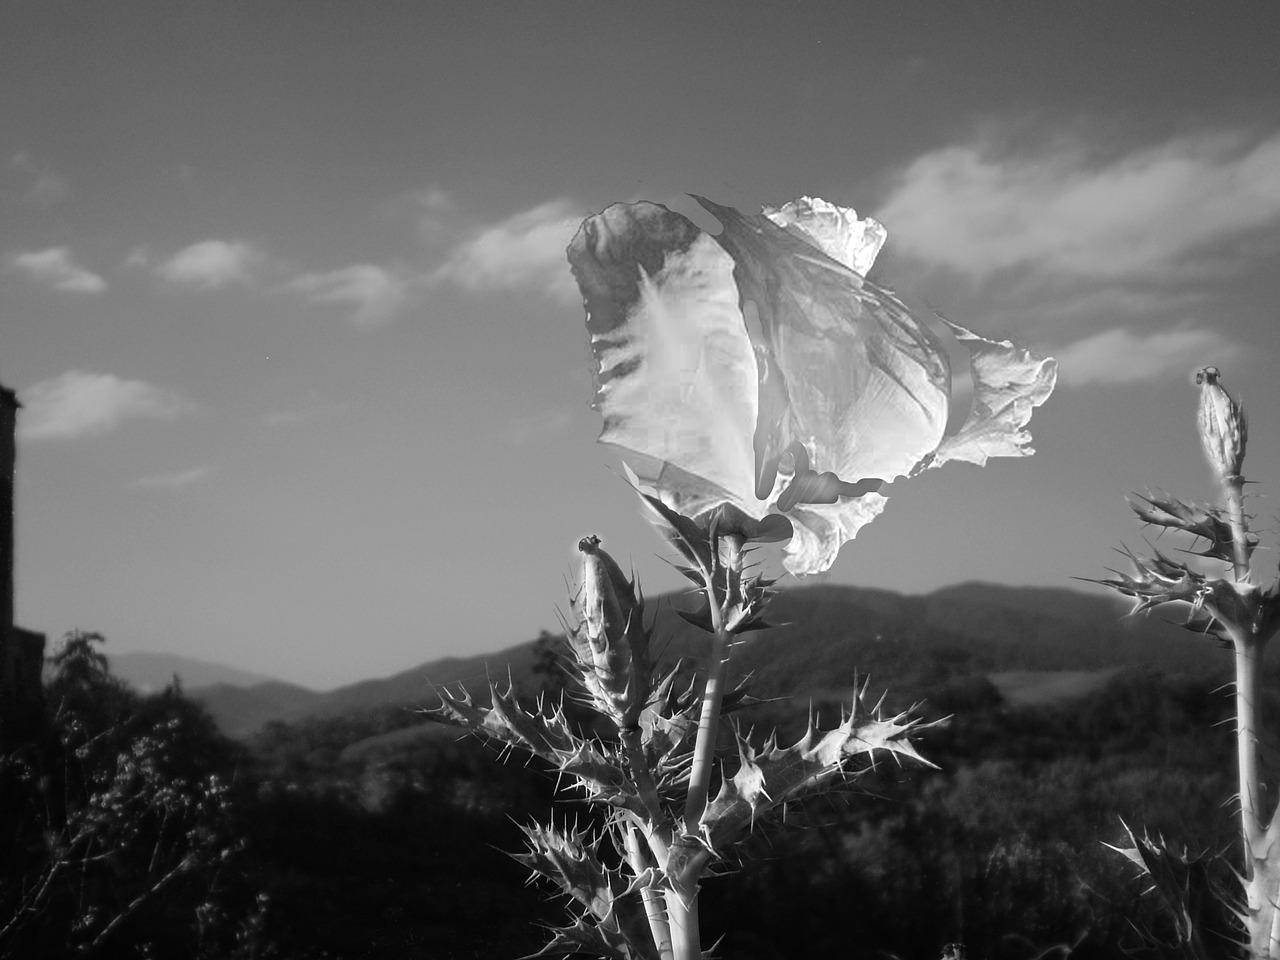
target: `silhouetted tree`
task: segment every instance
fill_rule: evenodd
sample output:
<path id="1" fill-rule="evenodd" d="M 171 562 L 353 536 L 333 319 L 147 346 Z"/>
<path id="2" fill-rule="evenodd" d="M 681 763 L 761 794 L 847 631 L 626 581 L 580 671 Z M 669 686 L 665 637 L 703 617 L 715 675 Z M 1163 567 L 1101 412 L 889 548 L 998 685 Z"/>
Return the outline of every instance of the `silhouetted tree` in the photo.
<path id="1" fill-rule="evenodd" d="M 43 742 L 0 758 L 7 831 L 0 839 L 0 957 L 55 957 L 250 956 L 260 952 L 254 913 L 262 906 L 247 888 L 232 889 L 240 843 L 236 839 L 230 775 L 233 751 L 200 707 L 184 698 L 176 685 L 156 696 L 140 697 L 110 675 L 100 635 L 73 631 L 52 660 L 53 672 L 46 691 L 50 725 Z"/>

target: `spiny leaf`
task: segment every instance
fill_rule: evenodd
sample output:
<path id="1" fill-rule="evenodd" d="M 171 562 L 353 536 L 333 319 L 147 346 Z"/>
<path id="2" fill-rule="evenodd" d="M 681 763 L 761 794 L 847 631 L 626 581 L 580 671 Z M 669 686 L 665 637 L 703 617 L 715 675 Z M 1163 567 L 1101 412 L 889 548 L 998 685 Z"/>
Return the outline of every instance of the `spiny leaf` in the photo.
<path id="1" fill-rule="evenodd" d="M 1167 602 L 1182 601 L 1198 605 L 1209 591 L 1206 578 L 1192 570 L 1186 565 L 1168 558 L 1156 551 L 1150 557 L 1137 554 L 1125 547 L 1121 551 L 1130 559 L 1134 569 L 1134 576 L 1112 570 L 1117 576 L 1113 579 L 1092 579 L 1088 580 L 1106 586 L 1135 599 L 1130 615 L 1148 610 Z"/>
<path id="2" fill-rule="evenodd" d="M 866 756 L 874 761 L 876 751 L 888 751 L 899 763 L 903 757 L 933 766 L 918 753 L 910 735 L 940 722 L 926 723 L 903 712 L 892 717 L 881 716 L 879 704 L 867 711 L 862 699 L 867 688 L 864 684 L 850 711 L 835 730 L 820 733 L 811 724 L 802 737 L 789 747 L 779 747 L 772 735 L 761 750 L 756 750 L 741 735 L 737 736 L 740 765 L 733 777 L 723 779 L 718 795 L 708 804 L 700 825 L 703 841 L 715 852 L 736 840 L 751 824 L 772 809 L 800 795 L 822 787 L 847 773 L 846 762 L 855 756 Z"/>
<path id="3" fill-rule="evenodd" d="M 527 837 L 528 853 L 510 854 L 516 861 L 556 883 L 566 895 L 570 895 L 600 919 L 609 916 L 615 885 L 597 855 L 599 838 L 592 839 L 587 830 L 575 831 L 534 824 L 520 827 Z"/>
<path id="4" fill-rule="evenodd" d="M 1179 849 L 1159 836 L 1153 838 L 1145 832 L 1141 838 L 1122 820 L 1122 824 L 1132 846 L 1123 848 L 1104 843 L 1109 848 L 1119 853 L 1135 864 L 1151 883 L 1143 893 L 1156 893 L 1173 919 L 1176 946 L 1180 955 L 1197 960 L 1209 960 L 1217 953 L 1207 948 L 1206 934 L 1213 935 L 1215 939 L 1233 939 L 1225 935 L 1231 928 L 1230 916 L 1240 914 L 1233 899 L 1213 878 L 1210 867 L 1215 857 L 1205 852 L 1193 855 L 1185 848 Z"/>
<path id="5" fill-rule="evenodd" d="M 588 797 L 619 807 L 639 808 L 639 801 L 631 791 L 631 782 L 619 762 L 591 742 L 583 740 L 573 733 L 562 711 L 554 707 L 549 710 L 540 702 L 538 713 L 528 713 L 517 702 L 510 687 L 504 694 L 491 682 L 492 707 L 478 708 L 465 688 L 457 696 L 441 690 L 441 707 L 423 712 L 429 719 L 466 728 L 477 735 L 523 749 L 542 758 L 562 773 L 575 778 Z"/>
<path id="6" fill-rule="evenodd" d="M 1203 551 L 1191 551 L 1198 555 L 1229 562 L 1234 560 L 1233 536 L 1230 524 L 1224 517 L 1224 510 L 1201 504 L 1190 504 L 1170 495 L 1157 495 L 1149 492 L 1145 497 L 1135 495 L 1127 501 L 1140 519 L 1149 524 L 1182 530 L 1206 541 L 1208 545 Z M 1257 535 L 1246 533 L 1247 551 L 1250 555 L 1259 542 Z"/>
<path id="7" fill-rule="evenodd" d="M 652 883 L 654 878 L 650 869 L 630 878 L 603 865 L 597 853 L 600 837 L 591 838 L 587 830 L 564 830 L 535 824 L 522 829 L 527 836 L 529 851 L 523 854 L 512 854 L 513 858 L 551 881 L 586 909 L 586 914 L 568 927 L 554 928 L 552 940 L 536 957 L 555 952 L 584 953 L 627 960 L 653 960 L 654 952 L 645 927 L 638 892 L 641 887 Z"/>
<path id="8" fill-rule="evenodd" d="M 561 711 L 553 706 L 548 709 L 539 704 L 539 712 L 531 715 L 518 704 L 511 686 L 503 693 L 490 681 L 491 706 L 484 708 L 475 706 L 468 691 L 463 688 L 457 696 L 440 689 L 441 705 L 437 708 L 423 711 L 424 715 L 435 721 L 463 727 L 478 735 L 521 748 L 554 762 L 560 753 L 573 749 L 577 741 Z"/>
<path id="9" fill-rule="evenodd" d="M 636 489 L 648 510 L 650 520 L 687 561 L 699 570 L 708 573 L 714 568 L 712 548 L 708 533 L 692 519 L 684 516 L 666 505 L 659 498 L 642 492 Z"/>

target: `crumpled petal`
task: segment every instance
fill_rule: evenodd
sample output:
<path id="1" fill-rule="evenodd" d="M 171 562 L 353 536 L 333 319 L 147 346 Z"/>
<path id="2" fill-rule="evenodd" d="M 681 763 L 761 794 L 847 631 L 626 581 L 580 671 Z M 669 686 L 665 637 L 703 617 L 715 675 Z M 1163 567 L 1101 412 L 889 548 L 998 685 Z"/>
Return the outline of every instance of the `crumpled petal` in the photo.
<path id="1" fill-rule="evenodd" d="M 849 267 L 862 276 L 866 276 L 887 238 L 887 232 L 884 226 L 872 218 L 860 220 L 852 209 L 840 207 L 818 198 L 803 197 L 776 208 L 766 208 L 764 213 L 773 222 L 793 232 L 800 231 L 801 237 L 816 246 L 833 259 Z"/>
<path id="2" fill-rule="evenodd" d="M 864 278 L 886 234 L 880 224 L 818 199 L 804 198 L 752 217 L 695 197 L 724 227 L 714 238 L 669 209 L 653 203 L 617 204 L 584 222 L 567 253 L 584 298 L 596 374 L 595 406 L 605 418 L 600 440 L 642 456 L 635 472 L 673 508 L 689 516 L 726 501 L 758 519 L 778 509 L 778 498 L 794 484 L 784 504 L 795 529 L 784 564 L 794 574 L 817 573 L 830 567 L 842 545 L 884 508 L 884 497 L 851 486 L 876 477 L 888 481 L 955 458 L 981 464 L 989 457 L 1030 454 L 1025 423 L 1052 390 L 1057 366 L 1009 343 L 988 341 L 952 324 L 922 322 L 891 293 Z M 956 436 L 944 436 L 953 401 L 948 334 L 969 354 L 974 387 L 972 412 Z M 792 505 L 802 472 L 842 483 L 841 496 L 812 494 Z"/>
<path id="3" fill-rule="evenodd" d="M 968 347 L 973 385 L 972 408 L 965 422 L 954 436 L 945 437 L 927 466 L 939 466 L 953 459 L 983 466 L 991 456 L 1028 456 L 1034 453 L 1029 432 L 1025 429 L 1034 409 L 1044 403 L 1055 387 L 1057 367 L 1053 359 L 1039 357 L 1009 341 L 989 341 L 943 319 L 962 344 Z"/>

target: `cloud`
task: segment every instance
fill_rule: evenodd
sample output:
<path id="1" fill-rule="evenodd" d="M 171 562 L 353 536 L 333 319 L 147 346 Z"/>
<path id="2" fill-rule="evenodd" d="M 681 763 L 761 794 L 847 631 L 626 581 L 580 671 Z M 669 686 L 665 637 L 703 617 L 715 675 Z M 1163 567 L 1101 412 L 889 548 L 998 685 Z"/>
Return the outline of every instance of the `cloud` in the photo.
<path id="1" fill-rule="evenodd" d="M 318 404 L 300 409 L 275 411 L 263 416 L 263 422 L 270 427 L 289 427 L 330 418 L 344 413 L 348 408 L 347 403 L 334 403 L 330 404 Z"/>
<path id="2" fill-rule="evenodd" d="M 1179 269 L 1198 262 L 1220 270 L 1231 266 L 1221 248 L 1280 223 L 1280 133 L 1247 146 L 1241 138 L 1215 135 L 1182 138 L 1103 162 L 1091 159 L 1083 148 L 1056 144 L 1052 149 L 1000 156 L 983 144 L 949 146 L 917 157 L 906 169 L 875 216 L 888 226 L 890 243 L 909 256 L 981 281 L 1003 271 L 1023 267 L 1050 274 L 1102 279 L 1135 278 L 1170 279 Z"/>
<path id="3" fill-rule="evenodd" d="M 8 259 L 10 269 L 24 274 L 33 279 L 62 291 L 91 294 L 103 292 L 108 286 L 103 278 L 74 263 L 67 247 L 61 246 L 42 250 L 11 255 Z"/>
<path id="4" fill-rule="evenodd" d="M 1058 362 L 1061 382 L 1072 387 L 1091 383 L 1112 384 L 1151 381 L 1180 373 L 1186 373 L 1205 365 L 1219 365 L 1240 355 L 1242 348 L 1212 330 L 1184 326 L 1137 335 L 1122 327 L 1111 328 L 1089 336 L 1053 352 Z"/>
<path id="5" fill-rule="evenodd" d="M 20 398 L 23 408 L 19 413 L 19 436 L 27 440 L 68 439 L 103 434 L 116 429 L 128 418 L 173 419 L 190 408 L 190 403 L 177 394 L 137 380 L 124 380 L 113 375 L 70 370 L 60 376 L 39 382 L 23 392 Z"/>
<path id="6" fill-rule="evenodd" d="M 141 489 L 153 489 L 172 490 L 182 488 L 198 481 L 209 475 L 212 469 L 211 465 L 203 465 L 185 471 L 145 476 L 133 482 L 130 486 Z"/>
<path id="7" fill-rule="evenodd" d="M 351 304 L 357 307 L 350 321 L 358 326 L 373 326 L 389 321 L 406 303 L 408 284 L 403 277 L 384 268 L 368 264 L 358 264 L 325 273 L 312 273 L 298 277 L 287 284 L 286 289 L 302 293 L 314 302 Z"/>
<path id="8" fill-rule="evenodd" d="M 37 164 L 26 152 L 19 152 L 12 157 L 8 165 L 10 173 L 9 180 L 15 184 L 15 188 L 0 190 L 0 196 L 16 199 L 37 206 L 51 206 L 67 198 L 70 194 L 70 185 L 65 178 L 47 167 Z"/>
<path id="9" fill-rule="evenodd" d="M 518 416 L 507 424 L 502 434 L 502 438 L 507 444 L 520 448 L 525 448 L 566 433 L 574 422 L 574 411 L 564 406 L 557 406 Z"/>
<path id="10" fill-rule="evenodd" d="M 571 304 L 580 302 L 580 297 L 567 265 L 565 250 L 585 214 L 568 199 L 560 199 L 545 203 L 478 230 L 455 247 L 430 279 L 450 281 L 472 292 L 532 289 L 555 300 Z"/>
<path id="11" fill-rule="evenodd" d="M 156 273 L 169 282 L 194 286 L 201 289 L 215 289 L 233 283 L 251 284 L 253 270 L 264 258 L 262 253 L 250 243 L 242 241 L 205 240 L 186 247 L 155 267 Z"/>
<path id="12" fill-rule="evenodd" d="M 457 204 L 449 193 L 438 187 L 430 187 L 410 192 L 397 199 L 396 210 L 409 209 L 413 211 L 415 228 L 420 241 L 427 247 L 436 247 L 442 244 L 450 244 L 458 239 L 458 219 L 460 212 Z"/>

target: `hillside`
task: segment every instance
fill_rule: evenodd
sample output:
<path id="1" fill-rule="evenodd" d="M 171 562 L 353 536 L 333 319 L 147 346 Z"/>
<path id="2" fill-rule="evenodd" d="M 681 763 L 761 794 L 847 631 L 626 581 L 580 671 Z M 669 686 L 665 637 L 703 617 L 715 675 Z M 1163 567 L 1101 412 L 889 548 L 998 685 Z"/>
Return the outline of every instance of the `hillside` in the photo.
<path id="1" fill-rule="evenodd" d="M 1112 598 L 1063 589 L 1010 587 L 972 582 L 917 597 L 845 586 L 799 587 L 779 592 L 768 618 L 779 627 L 749 636 L 733 660 L 736 671 L 755 673 L 754 693 L 760 697 L 791 695 L 820 699 L 846 696 L 857 674 L 908 693 L 956 675 L 1049 671 L 1102 671 L 1128 665 L 1147 665 L 1171 672 L 1215 672 L 1229 668 L 1229 658 L 1212 643 L 1158 617 L 1121 619 L 1125 606 Z M 367 680 L 320 694 L 280 685 L 260 685 L 246 690 L 219 686 L 199 690 L 199 696 L 227 731 L 243 736 L 269 721 L 365 714 L 390 705 L 429 706 L 436 702 L 431 687 L 462 683 L 482 695 L 488 676 L 535 690 L 533 640 L 496 652 L 431 661 L 386 678 Z M 690 598 L 662 596 L 647 603 L 648 616 L 655 617 L 654 652 L 668 660 L 698 652 L 706 636 L 676 615 L 673 602 L 688 610 Z"/>
<path id="2" fill-rule="evenodd" d="M 242 670 L 219 663 L 168 653 L 141 651 L 107 654 L 111 673 L 128 683 L 141 693 L 151 693 L 164 688 L 177 676 L 186 690 L 220 684 L 243 687 L 272 682 L 277 682 L 277 678 Z"/>
<path id="3" fill-rule="evenodd" d="M 277 681 L 272 681 L 244 687 L 228 683 L 220 683 L 187 690 L 188 696 L 206 707 L 224 733 L 233 737 L 247 736 L 284 713 L 305 712 L 324 695 L 300 686 Z"/>

